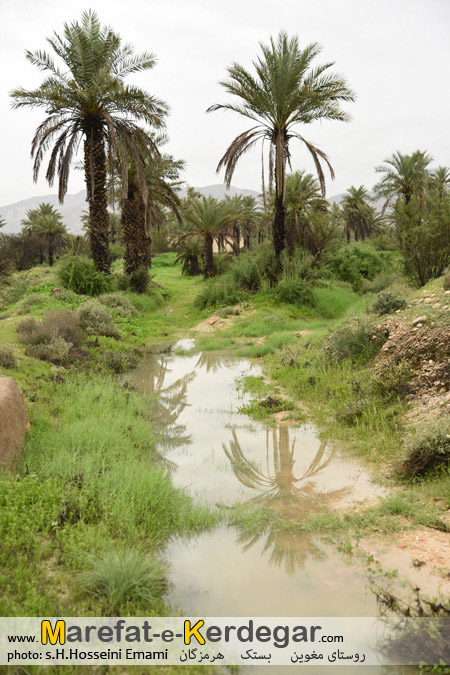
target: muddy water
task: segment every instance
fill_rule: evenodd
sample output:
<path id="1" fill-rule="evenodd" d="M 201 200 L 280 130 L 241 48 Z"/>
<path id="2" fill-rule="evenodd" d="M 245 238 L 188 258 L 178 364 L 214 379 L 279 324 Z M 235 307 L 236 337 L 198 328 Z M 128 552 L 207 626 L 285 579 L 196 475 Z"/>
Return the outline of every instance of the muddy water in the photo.
<path id="1" fill-rule="evenodd" d="M 142 391 L 158 395 L 163 404 L 168 423 L 181 429 L 185 442 L 166 449 L 165 456 L 173 468 L 173 480 L 199 499 L 226 509 L 238 502 L 258 504 L 275 508 L 287 518 L 294 516 L 298 519 L 327 508 L 372 497 L 380 492 L 363 468 L 320 439 L 317 429 L 309 423 L 297 428 L 281 425 L 272 429 L 237 412 L 247 399 L 237 390 L 237 380 L 244 375 L 261 375 L 260 366 L 245 360 L 212 353 L 177 355 L 172 352 L 147 355 L 128 378 Z M 168 599 L 172 607 L 186 614 L 218 616 L 373 616 L 377 614 L 376 599 L 367 589 L 363 572 L 313 533 L 293 533 L 267 529 L 263 534 L 234 527 L 219 526 L 215 531 L 192 538 L 173 539 L 165 550 L 171 571 L 171 590 Z M 179 349 L 193 347 L 187 340 L 175 346 Z M 323 672 L 311 667 L 309 673 Z"/>

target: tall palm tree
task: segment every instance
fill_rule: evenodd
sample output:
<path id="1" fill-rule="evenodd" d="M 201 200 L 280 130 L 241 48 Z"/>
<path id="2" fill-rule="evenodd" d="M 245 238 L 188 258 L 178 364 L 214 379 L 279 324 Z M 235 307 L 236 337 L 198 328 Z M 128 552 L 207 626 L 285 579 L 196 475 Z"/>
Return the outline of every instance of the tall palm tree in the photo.
<path id="1" fill-rule="evenodd" d="M 89 231 L 92 254 L 98 269 L 110 273 L 106 176 L 107 159 L 111 168 L 115 158 L 120 164 L 122 171 L 126 173 L 128 155 L 148 154 L 148 136 L 137 124 L 143 123 L 156 127 L 162 127 L 167 109 L 165 104 L 136 86 L 125 84 L 125 78 L 130 74 L 150 69 L 155 65 L 155 57 L 149 53 L 135 55 L 131 45 L 122 45 L 122 38 L 110 28 L 101 25 L 97 15 L 90 11 L 82 14 L 80 22 L 65 23 L 62 37 L 57 34 L 47 40 L 62 65 L 58 65 L 53 56 L 45 51 L 26 52 L 27 60 L 50 74 L 36 90 L 15 89 L 12 93 L 14 107 L 44 108 L 48 116 L 38 127 L 32 142 L 32 155 L 34 159 L 34 177 L 36 181 L 46 151 L 53 145 L 46 175 L 49 185 L 58 176 L 58 193 L 61 203 L 67 191 L 71 163 L 82 141 L 84 148 L 84 166 L 90 226 Z"/>
<path id="2" fill-rule="evenodd" d="M 22 224 L 25 230 L 38 236 L 41 242 L 40 262 L 43 263 L 43 245 L 47 244 L 49 266 L 53 266 L 55 248 L 62 245 L 67 234 L 67 230 L 62 220 L 61 214 L 49 203 L 42 203 L 35 209 L 27 210 L 26 219 L 22 220 Z"/>
<path id="3" fill-rule="evenodd" d="M 285 204 L 287 217 L 286 238 L 288 251 L 291 253 L 297 242 L 313 252 L 313 239 L 310 222 L 312 213 L 327 212 L 329 204 L 321 194 L 319 181 L 313 174 L 302 171 L 297 171 L 286 176 Z"/>
<path id="4" fill-rule="evenodd" d="M 349 243 L 351 235 L 353 231 L 356 241 L 370 237 L 373 232 L 379 225 L 379 219 L 371 202 L 373 201 L 370 195 L 365 187 L 361 185 L 360 187 L 351 186 L 343 198 L 341 203 L 341 207 L 344 218 L 347 240 Z"/>
<path id="5" fill-rule="evenodd" d="M 220 161 L 217 170 L 225 169 L 225 181 L 229 186 L 238 160 L 260 140 L 269 142 L 274 155 L 275 209 L 273 224 L 273 242 L 275 252 L 278 258 L 285 246 L 285 181 L 286 163 L 290 162 L 290 141 L 295 138 L 305 144 L 314 161 L 322 189 L 325 195 L 325 181 L 321 161 L 327 163 L 333 179 L 334 172 L 324 152 L 310 142 L 298 131 L 299 127 L 324 119 L 346 121 L 349 117 L 339 104 L 343 101 L 354 101 L 354 95 L 342 76 L 326 72 L 334 63 L 327 63 L 313 67 L 312 62 L 322 49 L 316 42 L 301 49 L 297 37 L 289 38 L 286 32 L 281 31 L 275 41 L 272 37 L 269 45 L 260 44 L 262 53 L 253 64 L 256 71 L 256 77 L 236 62 L 228 68 L 229 79 L 220 82 L 227 92 L 239 98 L 239 102 L 213 105 L 207 112 L 222 109 L 231 110 L 251 120 L 255 124 L 234 139 Z"/>
<path id="6" fill-rule="evenodd" d="M 383 213 L 393 199 L 401 199 L 405 205 L 408 205 L 412 197 L 421 195 L 425 189 L 428 176 L 427 169 L 433 158 L 426 152 L 418 150 L 410 155 L 395 152 L 391 157 L 384 160 L 384 163 L 376 168 L 376 172 L 384 174 L 379 182 L 375 185 L 374 190 L 377 195 L 386 199 L 383 209 Z"/>
<path id="7" fill-rule="evenodd" d="M 196 198 L 190 201 L 184 214 L 185 221 L 190 229 L 190 231 L 179 238 L 180 243 L 188 237 L 202 237 L 204 244 L 204 276 L 207 278 L 214 276 L 215 272 L 213 253 L 213 243 L 218 234 L 223 233 L 225 239 L 230 240 L 231 236 L 226 231 L 229 226 L 235 219 L 233 203 L 225 200 L 221 201 L 209 196 L 204 196 L 200 199 Z"/>
<path id="8" fill-rule="evenodd" d="M 449 191 L 450 187 L 450 168 L 444 166 L 440 166 L 435 169 L 429 174 L 429 179 L 430 187 L 436 189 L 439 196 L 441 199 L 445 193 Z"/>

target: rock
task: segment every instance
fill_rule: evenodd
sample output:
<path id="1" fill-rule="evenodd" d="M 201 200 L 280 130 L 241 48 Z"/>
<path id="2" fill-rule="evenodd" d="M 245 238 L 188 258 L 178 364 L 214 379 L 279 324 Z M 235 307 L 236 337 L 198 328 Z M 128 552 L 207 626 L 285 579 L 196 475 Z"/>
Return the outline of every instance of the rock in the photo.
<path id="1" fill-rule="evenodd" d="M 19 458 L 22 454 L 25 435 L 29 424 L 28 417 L 23 399 L 22 393 L 14 379 L 10 377 L 0 378 L 0 466 L 11 466 L 13 462 Z"/>
<path id="2" fill-rule="evenodd" d="M 433 304 L 435 302 L 433 298 L 430 298 L 428 297 L 424 299 L 424 304 Z"/>
<path id="3" fill-rule="evenodd" d="M 426 321 L 427 317 L 426 315 L 421 315 L 423 316 L 418 317 L 412 321 L 412 326 L 416 326 L 417 324 L 422 323 Z"/>

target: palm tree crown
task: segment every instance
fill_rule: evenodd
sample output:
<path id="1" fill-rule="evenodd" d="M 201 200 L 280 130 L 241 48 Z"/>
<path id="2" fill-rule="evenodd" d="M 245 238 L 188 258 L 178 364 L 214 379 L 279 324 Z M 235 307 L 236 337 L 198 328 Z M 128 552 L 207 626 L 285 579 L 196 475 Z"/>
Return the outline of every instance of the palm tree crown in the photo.
<path id="1" fill-rule="evenodd" d="M 418 150 L 410 155 L 395 152 L 391 157 L 384 160 L 384 163 L 376 168 L 376 172 L 384 174 L 379 182 L 375 185 L 374 189 L 377 195 L 384 197 L 386 200 L 383 211 L 385 210 L 392 200 L 401 197 L 406 205 L 408 204 L 412 197 L 419 194 L 424 190 L 428 175 L 427 169 L 432 160 L 431 156 L 426 152 Z"/>
<path id="2" fill-rule="evenodd" d="M 282 30 L 275 41 L 272 37 L 269 45 L 260 44 L 262 54 L 253 64 L 256 76 L 237 63 L 228 68 L 229 79 L 221 82 L 227 92 L 239 98 L 240 102 L 213 105 L 207 111 L 224 109 L 233 111 L 251 120 L 255 124 L 235 138 L 219 162 L 218 171 L 224 166 L 226 184 L 230 184 L 238 160 L 260 140 L 269 142 L 274 155 L 275 193 L 274 242 L 275 251 L 278 256 L 284 247 L 284 199 L 286 162 L 290 161 L 290 141 L 295 138 L 305 144 L 314 161 L 323 193 L 326 187 L 321 162 L 327 163 L 333 178 L 333 170 L 324 152 L 311 143 L 298 131 L 298 127 L 323 119 L 345 121 L 349 119 L 348 114 L 341 108 L 341 101 L 354 101 L 354 95 L 342 76 L 326 72 L 334 64 L 330 62 L 312 68 L 312 63 L 322 48 L 315 42 L 301 49 L 297 37 L 290 37 Z"/>

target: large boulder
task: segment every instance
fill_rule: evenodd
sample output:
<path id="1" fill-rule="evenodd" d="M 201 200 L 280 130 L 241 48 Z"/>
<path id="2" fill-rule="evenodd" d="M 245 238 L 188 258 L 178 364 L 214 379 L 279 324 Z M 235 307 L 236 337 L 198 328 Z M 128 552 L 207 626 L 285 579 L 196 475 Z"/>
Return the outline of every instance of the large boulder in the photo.
<path id="1" fill-rule="evenodd" d="M 10 466 L 22 453 L 26 431 L 29 425 L 28 417 L 25 406 L 22 393 L 14 379 L 10 377 L 0 378 L 0 468 L 4 466 Z"/>

